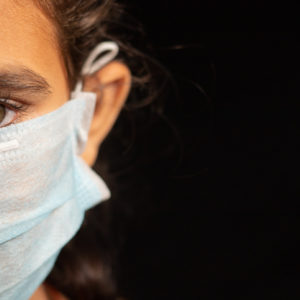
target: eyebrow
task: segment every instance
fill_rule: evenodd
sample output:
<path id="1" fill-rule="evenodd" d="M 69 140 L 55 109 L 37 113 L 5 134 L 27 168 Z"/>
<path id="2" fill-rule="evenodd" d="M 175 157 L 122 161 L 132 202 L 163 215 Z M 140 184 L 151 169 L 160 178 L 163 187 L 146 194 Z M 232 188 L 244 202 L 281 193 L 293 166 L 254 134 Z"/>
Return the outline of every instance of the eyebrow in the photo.
<path id="1" fill-rule="evenodd" d="M 44 77 L 32 70 L 24 66 L 5 66 L 4 68 L 0 67 L 0 93 L 4 91 L 11 93 L 16 92 L 23 93 L 31 95 L 41 95 L 45 96 L 52 93 L 51 88 L 49 84 Z"/>

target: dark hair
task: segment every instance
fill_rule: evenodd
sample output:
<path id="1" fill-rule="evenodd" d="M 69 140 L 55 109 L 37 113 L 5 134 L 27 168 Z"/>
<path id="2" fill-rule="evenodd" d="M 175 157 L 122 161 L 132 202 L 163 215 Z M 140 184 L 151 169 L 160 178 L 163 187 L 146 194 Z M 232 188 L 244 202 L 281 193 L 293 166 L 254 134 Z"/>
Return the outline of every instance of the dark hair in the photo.
<path id="1" fill-rule="evenodd" d="M 112 198 L 108 201 L 104 202 L 87 212 L 83 225 L 75 237 L 62 249 L 54 268 L 45 281 L 59 290 L 72 300 L 81 299 L 115 299 L 121 293 L 118 289 L 118 266 L 117 262 L 118 250 L 122 242 L 122 226 L 131 217 L 133 205 L 141 205 L 134 202 L 132 195 L 134 190 L 135 199 L 151 197 L 151 188 L 146 184 L 147 180 L 146 175 L 142 176 L 145 166 L 151 164 L 157 156 L 169 156 L 173 151 L 174 143 L 164 139 L 149 145 L 146 140 L 151 140 L 154 127 L 166 122 L 163 113 L 165 100 L 169 91 L 167 87 L 171 82 L 171 78 L 166 70 L 156 61 L 143 53 L 151 52 L 151 48 L 143 39 L 143 31 L 138 23 L 127 15 L 121 5 L 112 0 L 97 1 L 93 0 L 34 0 L 38 6 L 52 21 L 56 26 L 59 47 L 62 53 L 68 73 L 70 90 L 79 78 L 81 68 L 90 51 L 101 41 L 111 40 L 117 42 L 120 48 L 120 53 L 117 59 L 122 60 L 130 69 L 132 73 L 132 89 L 126 103 L 109 135 L 103 143 L 99 153 L 99 157 L 94 168 L 102 176 L 112 192 Z M 170 136 L 170 128 L 166 135 Z"/>

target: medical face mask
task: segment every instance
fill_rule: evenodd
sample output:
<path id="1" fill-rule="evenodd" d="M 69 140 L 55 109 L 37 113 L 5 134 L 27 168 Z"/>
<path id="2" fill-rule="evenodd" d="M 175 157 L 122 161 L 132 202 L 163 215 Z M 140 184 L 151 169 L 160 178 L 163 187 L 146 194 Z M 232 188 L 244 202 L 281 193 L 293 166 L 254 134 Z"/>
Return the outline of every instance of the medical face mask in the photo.
<path id="1" fill-rule="evenodd" d="M 60 251 L 64 246 L 78 231 L 83 221 L 85 211 L 102 201 L 110 197 L 110 192 L 104 181 L 79 157 L 85 147 L 87 140 L 90 123 L 93 116 L 96 99 L 96 94 L 88 92 L 82 92 L 82 83 L 79 81 L 69 101 L 56 110 L 39 117 L 23 122 L 0 128 L 0 300 L 27 300 L 45 279 L 52 269 Z M 82 75 L 91 74 L 115 57 L 118 51 L 118 46 L 110 41 L 99 45 L 91 53 L 82 70 Z M 107 54 L 95 61 L 98 56 L 105 51 Z"/>

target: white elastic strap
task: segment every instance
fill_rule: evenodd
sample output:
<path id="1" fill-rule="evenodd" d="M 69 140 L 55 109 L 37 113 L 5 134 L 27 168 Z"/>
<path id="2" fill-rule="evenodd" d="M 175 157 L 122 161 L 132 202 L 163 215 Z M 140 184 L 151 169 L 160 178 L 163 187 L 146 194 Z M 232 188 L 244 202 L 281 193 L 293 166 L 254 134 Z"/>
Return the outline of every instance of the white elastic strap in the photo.
<path id="1" fill-rule="evenodd" d="M 106 64 L 110 61 L 115 58 L 118 53 L 119 49 L 116 43 L 112 42 L 104 42 L 96 46 L 96 47 L 90 54 L 83 66 L 81 74 L 84 76 L 85 75 L 91 74 L 100 69 Z M 93 61 L 102 53 L 106 51 L 110 51 L 105 55 L 100 57 L 97 61 Z"/>
<path id="2" fill-rule="evenodd" d="M 81 73 L 82 76 L 92 74 L 103 67 L 105 65 L 116 57 L 119 51 L 119 49 L 118 45 L 114 42 L 103 42 L 99 44 L 91 51 L 91 52 L 84 64 Z M 82 81 L 80 80 L 77 84 L 74 90 L 73 94 L 75 94 L 75 95 L 82 90 Z M 95 61 L 95 59 L 102 53 L 106 51 L 110 51 L 109 52 L 99 58 L 99 59 Z"/>
<path id="3" fill-rule="evenodd" d="M 11 141 L 0 143 L 0 152 L 8 151 L 11 150 L 15 149 L 19 147 L 19 142 L 16 140 L 11 140 Z"/>

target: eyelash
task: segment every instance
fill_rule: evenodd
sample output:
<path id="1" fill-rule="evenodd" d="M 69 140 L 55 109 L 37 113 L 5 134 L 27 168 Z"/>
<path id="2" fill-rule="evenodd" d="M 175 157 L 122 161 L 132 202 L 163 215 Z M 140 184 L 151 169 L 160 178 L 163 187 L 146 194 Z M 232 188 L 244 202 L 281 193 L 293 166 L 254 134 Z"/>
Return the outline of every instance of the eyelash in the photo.
<path id="1" fill-rule="evenodd" d="M 8 126 L 14 123 L 20 119 L 20 117 L 22 117 L 28 106 L 29 105 L 23 104 L 24 103 L 14 101 L 9 99 L 10 97 L 6 95 L 7 96 L 3 97 L 0 95 L 0 105 L 2 105 L 14 111 L 17 115 L 15 119 L 10 123 L 7 125 L 5 126 Z M 20 113 L 21 112 L 23 113 Z"/>
<path id="2" fill-rule="evenodd" d="M 23 110 L 24 106 L 20 103 L 21 104 L 15 104 L 15 102 L 11 103 L 9 99 L 1 98 L 0 99 L 0 104 L 6 106 L 11 109 L 18 111 Z"/>

